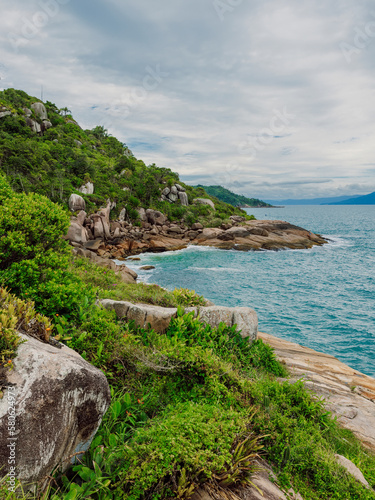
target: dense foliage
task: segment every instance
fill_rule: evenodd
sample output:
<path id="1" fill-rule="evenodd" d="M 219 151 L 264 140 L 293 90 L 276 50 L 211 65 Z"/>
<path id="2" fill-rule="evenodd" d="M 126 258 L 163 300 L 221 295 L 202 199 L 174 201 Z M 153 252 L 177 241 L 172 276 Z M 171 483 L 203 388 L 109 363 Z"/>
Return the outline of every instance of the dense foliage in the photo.
<path id="1" fill-rule="evenodd" d="M 273 206 L 261 200 L 254 198 L 249 198 L 242 195 L 238 195 L 227 189 L 221 186 L 204 186 L 198 185 L 197 188 L 202 188 L 211 196 L 216 198 L 221 201 L 229 204 L 235 207 L 247 206 L 252 207 L 270 207 Z"/>
<path id="2" fill-rule="evenodd" d="M 180 182 L 178 174 L 166 168 L 158 167 L 154 164 L 148 166 L 141 160 L 136 159 L 126 145 L 110 135 L 101 125 L 91 130 L 82 130 L 66 108 L 60 110 L 50 102 L 45 103 L 49 119 L 53 126 L 41 134 L 33 133 L 26 123 L 24 108 L 30 109 L 31 104 L 40 101 L 19 90 L 7 89 L 0 93 L 0 108 L 6 109 L 14 114 L 0 118 L 0 169 L 7 177 L 13 189 L 17 192 L 40 194 L 61 205 L 66 206 L 71 193 L 81 194 L 77 190 L 88 181 L 92 181 L 95 187 L 93 195 L 83 195 L 88 211 L 93 211 L 105 204 L 108 197 L 117 204 L 111 215 L 115 218 L 124 206 L 126 207 L 129 218 L 134 221 L 138 218 L 137 207 L 157 209 L 166 214 L 170 220 L 179 220 L 183 218 L 188 225 L 201 220 L 215 226 L 233 214 L 246 215 L 241 210 L 216 200 L 216 211 L 212 211 L 207 205 L 191 205 L 195 197 L 209 197 L 202 188 L 196 189 Z M 186 189 L 190 206 L 184 208 L 180 202 L 172 203 L 161 201 L 161 190 L 179 181 Z M 41 119 L 32 112 L 31 119 L 41 123 Z"/>

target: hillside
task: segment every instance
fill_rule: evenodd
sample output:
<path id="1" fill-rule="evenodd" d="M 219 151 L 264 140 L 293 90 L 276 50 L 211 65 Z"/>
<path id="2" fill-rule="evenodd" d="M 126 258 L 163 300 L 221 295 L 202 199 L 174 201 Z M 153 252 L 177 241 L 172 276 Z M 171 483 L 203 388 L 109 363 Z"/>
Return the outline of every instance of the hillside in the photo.
<path id="1" fill-rule="evenodd" d="M 117 205 L 111 212 L 111 218 L 117 218 L 122 208 L 126 207 L 128 221 L 137 221 L 139 217 L 137 209 L 142 207 L 156 209 L 167 215 L 170 221 L 184 219 L 188 226 L 198 221 L 215 226 L 219 225 L 231 215 L 246 215 L 243 211 L 215 199 L 215 210 L 210 211 L 208 205 L 194 205 L 194 198 L 212 198 L 201 188 L 194 188 L 180 182 L 178 174 L 166 168 L 158 167 L 154 164 L 148 166 L 141 160 L 137 159 L 125 144 L 110 135 L 104 127 L 98 126 L 91 130 L 83 130 L 75 120 L 68 108 L 59 109 L 51 102 L 44 103 L 20 90 L 8 89 L 0 92 L 0 171 L 6 175 L 8 181 L 15 192 L 33 192 L 47 196 L 51 200 L 67 208 L 69 198 L 72 193 L 80 194 L 85 200 L 87 213 L 91 213 L 106 204 L 108 198 Z M 179 182 L 187 196 L 187 206 L 183 206 L 177 195 L 174 201 L 163 199 L 162 191 L 175 184 Z M 91 194 L 84 193 L 82 187 L 89 182 L 93 184 L 95 191 Z"/>
<path id="2" fill-rule="evenodd" d="M 370 194 L 353 198 L 348 199 L 343 201 L 332 203 L 329 204 L 332 205 L 374 205 L 375 203 L 375 192 L 370 193 Z"/>
<path id="3" fill-rule="evenodd" d="M 217 199 L 226 203 L 230 204 L 235 207 L 246 207 L 244 206 L 253 207 L 271 207 L 271 205 L 265 202 L 258 199 L 244 197 L 246 196 L 236 194 L 229 190 L 221 186 L 206 186 L 198 185 L 197 188 L 203 189 L 210 195 L 217 198 Z"/>

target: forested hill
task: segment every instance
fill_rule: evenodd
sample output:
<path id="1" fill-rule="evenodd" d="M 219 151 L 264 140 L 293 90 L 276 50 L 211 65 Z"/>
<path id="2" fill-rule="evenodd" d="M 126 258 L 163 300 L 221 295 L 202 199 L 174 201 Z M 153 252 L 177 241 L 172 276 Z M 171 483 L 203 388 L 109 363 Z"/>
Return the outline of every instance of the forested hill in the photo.
<path id="1" fill-rule="evenodd" d="M 80 194 L 86 201 L 86 212 L 92 212 L 105 205 L 108 198 L 117 204 L 110 215 L 115 218 L 122 208 L 126 207 L 128 219 L 135 221 L 138 217 L 137 207 L 158 209 L 168 216 L 170 220 L 184 219 L 188 225 L 206 217 L 208 222 L 218 224 L 232 215 L 244 215 L 244 212 L 225 203 L 214 200 L 216 210 L 211 210 L 208 205 L 192 204 L 195 198 L 212 198 L 201 188 L 194 188 L 179 182 L 178 174 L 166 168 L 160 168 L 154 164 L 147 166 L 143 161 L 136 158 L 125 144 L 109 134 L 101 125 L 91 130 L 83 130 L 75 120 L 68 108 L 59 109 L 51 102 L 44 103 L 20 90 L 6 89 L 0 93 L 0 171 L 5 174 L 14 191 L 19 192 L 35 192 L 46 196 L 56 203 L 66 206 L 72 193 Z M 189 206 L 182 206 L 177 196 L 173 203 L 162 197 L 162 190 L 174 186 L 177 181 L 186 192 Z M 94 194 L 82 193 L 79 188 L 91 181 L 94 186 Z"/>
<path id="2" fill-rule="evenodd" d="M 204 186 L 198 185 L 197 188 L 203 188 L 208 194 L 217 198 L 218 199 L 235 207 L 242 207 L 246 206 L 253 207 L 270 207 L 273 206 L 261 200 L 254 198 L 249 198 L 242 195 L 238 195 L 227 189 L 221 186 Z"/>

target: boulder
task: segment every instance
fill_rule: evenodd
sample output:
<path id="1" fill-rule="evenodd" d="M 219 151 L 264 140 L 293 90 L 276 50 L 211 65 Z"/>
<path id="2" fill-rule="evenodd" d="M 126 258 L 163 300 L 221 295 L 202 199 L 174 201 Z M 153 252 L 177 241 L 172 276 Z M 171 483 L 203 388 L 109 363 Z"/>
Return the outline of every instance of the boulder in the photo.
<path id="1" fill-rule="evenodd" d="M 234 307 L 233 310 L 232 325 L 237 325 L 237 329 L 240 330 L 242 337 L 247 338 L 252 341 L 257 339 L 258 329 L 258 318 L 256 313 L 253 309 L 246 307 Z"/>
<path id="2" fill-rule="evenodd" d="M 147 210 L 146 211 L 146 216 L 149 223 L 153 225 L 160 225 L 160 226 L 164 225 L 167 220 L 167 217 L 159 211 L 149 209 Z"/>
<path id="3" fill-rule="evenodd" d="M 185 188 L 180 185 L 176 183 L 175 185 L 178 191 L 181 192 L 185 192 L 186 190 Z"/>
<path id="4" fill-rule="evenodd" d="M 110 403 L 110 391 L 105 375 L 99 370 L 87 362 L 78 354 L 65 346 L 60 349 L 32 338 L 20 335 L 26 342 L 19 346 L 17 356 L 14 361 L 14 369 L 8 373 L 7 386 L 4 391 L 4 396 L 0 401 L 0 462 L 2 466 L 1 475 L 10 473 L 9 454 L 15 452 L 16 462 L 16 476 L 26 489 L 36 490 L 36 484 L 43 490 L 47 478 L 57 466 L 64 470 L 88 449 L 106 411 Z M 16 415 L 15 431 L 8 427 L 13 407 Z"/>
<path id="5" fill-rule="evenodd" d="M 221 229 L 217 228 L 206 228 L 199 234 L 198 239 L 201 240 L 205 240 L 214 239 L 219 237 L 219 235 L 223 234 L 223 231 Z"/>
<path id="6" fill-rule="evenodd" d="M 193 203 L 197 204 L 201 204 L 208 205 L 212 208 L 215 209 L 215 206 L 212 200 L 204 198 L 197 198 L 193 200 Z"/>
<path id="7" fill-rule="evenodd" d="M 29 108 L 25 107 L 24 109 L 23 107 L 23 111 L 26 117 L 30 117 L 32 116 L 32 112 Z"/>
<path id="8" fill-rule="evenodd" d="M 248 236 L 250 234 L 251 230 L 246 227 L 238 227 L 234 226 L 236 227 L 231 227 L 231 228 L 225 231 L 225 234 L 230 236 L 234 238 L 244 238 Z"/>
<path id="9" fill-rule="evenodd" d="M 366 488 L 370 489 L 370 486 L 366 479 L 364 478 L 363 474 L 357 466 L 351 461 L 345 457 L 341 455 L 337 454 L 335 454 L 336 461 L 343 467 L 347 470 L 347 472 L 351 475 Z"/>
<path id="10" fill-rule="evenodd" d="M 0 114 L 0 119 L 5 117 L 7 116 L 11 116 L 12 114 L 12 112 L 8 110 L 4 111 L 1 111 Z"/>
<path id="11" fill-rule="evenodd" d="M 83 226 L 86 219 L 87 213 L 85 211 L 81 210 L 77 215 L 77 220 L 78 224 L 82 225 Z"/>
<path id="12" fill-rule="evenodd" d="M 178 198 L 178 195 L 171 192 L 168 196 L 168 199 L 172 202 L 176 202 Z"/>
<path id="13" fill-rule="evenodd" d="M 243 222 L 247 219 L 245 217 L 241 216 L 230 216 L 230 219 L 234 222 L 241 223 L 239 222 Z"/>
<path id="14" fill-rule="evenodd" d="M 103 215 L 95 214 L 91 216 L 91 218 L 93 222 L 93 232 L 95 239 L 102 238 L 110 238 L 110 229 L 109 222 L 107 222 L 106 217 Z"/>
<path id="15" fill-rule="evenodd" d="M 94 193 L 94 187 L 93 183 L 89 182 L 87 182 L 87 183 L 80 187 L 79 190 L 82 194 L 90 194 L 90 195 Z"/>
<path id="16" fill-rule="evenodd" d="M 75 142 L 76 146 L 80 147 L 84 144 L 82 142 L 76 139 L 74 139 L 74 144 Z"/>
<path id="17" fill-rule="evenodd" d="M 121 222 L 125 221 L 126 215 L 126 208 L 123 208 L 120 212 L 119 217 L 119 221 Z"/>
<path id="18" fill-rule="evenodd" d="M 195 231 L 198 230 L 203 229 L 203 225 L 200 223 L 194 223 L 193 225 L 192 223 L 191 229 Z"/>
<path id="19" fill-rule="evenodd" d="M 48 120 L 43 120 L 41 127 L 43 132 L 53 127 L 52 123 Z"/>
<path id="20" fill-rule="evenodd" d="M 31 108 L 38 117 L 42 120 L 48 120 L 48 115 L 45 107 L 43 103 L 39 102 L 38 102 L 31 104 Z"/>
<path id="21" fill-rule="evenodd" d="M 140 220 L 146 222 L 147 222 L 147 218 L 145 209 L 144 208 L 141 208 L 137 209 L 137 211 L 139 215 Z"/>
<path id="22" fill-rule="evenodd" d="M 189 204 L 188 200 L 188 196 L 186 192 L 180 191 L 179 190 L 178 195 L 182 206 L 188 206 Z"/>
<path id="23" fill-rule="evenodd" d="M 163 189 L 162 194 L 164 196 L 166 196 L 172 191 L 167 187 Z"/>
<path id="24" fill-rule="evenodd" d="M 27 117 L 26 118 L 26 125 L 35 133 L 41 133 L 42 129 L 41 130 L 41 125 L 36 121 L 31 118 Z"/>
<path id="25" fill-rule="evenodd" d="M 66 239 L 67 239 L 71 242 L 72 242 L 84 245 L 88 240 L 88 236 L 85 228 L 80 224 L 76 221 L 71 221 L 70 226 L 66 235 Z"/>
<path id="26" fill-rule="evenodd" d="M 85 210 L 86 207 L 84 199 L 80 196 L 76 194 L 72 193 L 69 199 L 69 209 L 74 212 L 77 211 Z"/>
<path id="27" fill-rule="evenodd" d="M 177 187 L 175 185 L 170 188 L 170 192 L 175 195 L 177 195 L 178 191 Z"/>

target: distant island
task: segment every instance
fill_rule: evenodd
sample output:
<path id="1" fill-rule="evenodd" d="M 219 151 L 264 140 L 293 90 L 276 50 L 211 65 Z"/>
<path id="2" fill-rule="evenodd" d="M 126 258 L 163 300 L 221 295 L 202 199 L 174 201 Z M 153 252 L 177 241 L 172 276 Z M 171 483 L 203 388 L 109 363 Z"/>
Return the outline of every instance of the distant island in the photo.
<path id="1" fill-rule="evenodd" d="M 360 197 L 360 195 L 344 195 L 337 197 L 324 197 L 314 198 L 294 199 L 272 200 L 265 200 L 273 205 L 319 205 L 334 204 L 355 198 Z"/>
<path id="2" fill-rule="evenodd" d="M 329 205 L 375 205 L 375 192 L 373 192 L 367 195 L 361 196 L 360 196 L 341 201 L 337 201 L 332 203 L 329 203 Z"/>
<path id="3" fill-rule="evenodd" d="M 238 195 L 227 189 L 223 187 L 218 185 L 214 186 L 205 186 L 199 185 L 195 188 L 203 188 L 210 196 L 214 196 L 219 200 L 229 204 L 235 207 L 240 207 L 244 208 L 248 207 L 252 208 L 265 207 L 272 207 L 272 205 L 261 200 L 254 198 L 249 198 L 242 195 Z"/>

